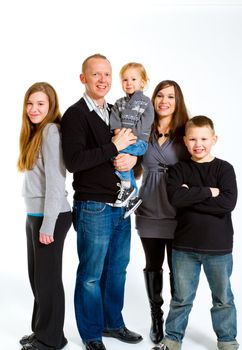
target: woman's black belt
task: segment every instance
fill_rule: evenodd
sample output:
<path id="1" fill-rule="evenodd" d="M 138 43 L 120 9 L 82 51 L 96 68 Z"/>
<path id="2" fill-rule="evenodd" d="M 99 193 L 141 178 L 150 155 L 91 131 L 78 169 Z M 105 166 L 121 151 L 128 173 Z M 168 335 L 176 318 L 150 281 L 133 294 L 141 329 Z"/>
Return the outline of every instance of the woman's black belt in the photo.
<path id="1" fill-rule="evenodd" d="M 158 169 L 157 170 L 161 172 L 167 172 L 169 169 L 168 165 L 163 163 L 158 163 Z"/>
<path id="2" fill-rule="evenodd" d="M 169 170 L 169 166 L 167 164 L 159 163 L 158 163 L 156 167 L 150 168 L 149 167 L 149 171 L 154 172 L 167 172 Z"/>

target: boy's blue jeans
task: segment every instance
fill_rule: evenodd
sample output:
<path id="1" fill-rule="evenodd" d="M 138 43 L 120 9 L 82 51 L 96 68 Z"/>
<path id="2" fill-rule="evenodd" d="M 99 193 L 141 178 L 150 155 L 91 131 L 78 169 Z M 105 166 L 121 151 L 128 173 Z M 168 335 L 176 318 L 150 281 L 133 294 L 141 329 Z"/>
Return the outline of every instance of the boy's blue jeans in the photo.
<path id="1" fill-rule="evenodd" d="M 122 311 L 124 299 L 124 291 L 126 276 L 126 268 L 129 262 L 130 254 L 130 238 L 131 232 L 130 219 L 123 219 L 124 208 L 117 208 L 101 202 L 89 201 L 75 201 L 73 208 L 73 221 L 74 227 L 77 232 L 77 247 L 79 259 L 79 264 L 77 272 L 74 301 L 77 326 L 81 337 L 83 341 L 101 340 L 103 329 L 118 329 L 124 327 L 124 321 L 122 315 Z"/>
<path id="2" fill-rule="evenodd" d="M 127 153 L 132 155 L 139 156 L 144 155 L 147 150 L 148 146 L 148 144 L 147 142 L 142 140 L 138 140 L 135 144 L 129 146 L 120 152 L 121 153 Z M 137 187 L 134 175 L 133 169 L 129 170 L 131 171 L 125 171 L 121 172 L 119 171 L 115 171 L 116 175 L 120 178 L 121 181 L 129 181 L 131 184 L 136 190 L 137 193 Z"/>
<path id="3" fill-rule="evenodd" d="M 199 281 L 201 267 L 202 265 L 212 294 L 212 301 L 213 305 L 211 309 L 211 315 L 213 328 L 217 336 L 218 344 L 228 343 L 228 345 L 236 343 L 237 328 L 236 311 L 233 295 L 231 290 L 230 279 L 233 263 L 232 258 L 232 254 L 220 255 L 211 255 L 180 251 L 173 249 L 172 254 L 172 262 L 175 287 L 175 293 L 170 305 L 170 310 L 166 322 L 166 336 L 163 342 L 168 344 L 165 339 L 181 343 L 184 336 L 188 321 L 189 314 L 192 307 Z M 237 349 L 237 347 L 228 347 L 228 349 Z"/>

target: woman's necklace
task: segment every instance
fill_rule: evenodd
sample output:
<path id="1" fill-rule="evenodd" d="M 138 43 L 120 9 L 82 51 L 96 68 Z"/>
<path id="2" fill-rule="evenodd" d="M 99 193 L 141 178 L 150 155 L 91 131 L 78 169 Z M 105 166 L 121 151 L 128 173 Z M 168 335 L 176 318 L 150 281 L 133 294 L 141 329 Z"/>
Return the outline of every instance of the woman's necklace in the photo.
<path id="1" fill-rule="evenodd" d="M 158 136 L 159 138 L 164 137 L 166 138 L 169 137 L 170 133 L 159 133 Z"/>

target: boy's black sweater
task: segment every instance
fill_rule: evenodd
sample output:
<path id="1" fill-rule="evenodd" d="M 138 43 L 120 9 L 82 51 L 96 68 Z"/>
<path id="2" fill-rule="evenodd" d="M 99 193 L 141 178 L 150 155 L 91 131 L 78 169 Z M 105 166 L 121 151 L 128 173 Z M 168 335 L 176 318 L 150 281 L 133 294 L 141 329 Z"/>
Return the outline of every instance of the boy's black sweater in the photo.
<path id="1" fill-rule="evenodd" d="M 65 163 L 68 170 L 74 173 L 73 177 L 74 199 L 77 200 L 91 200 L 101 202 L 108 202 L 112 203 L 116 200 L 118 188 L 117 185 L 118 179 L 115 174 L 114 167 L 111 160 L 113 157 L 117 156 L 118 152 L 115 146 L 111 141 L 112 136 L 109 126 L 99 117 L 95 111 L 90 111 L 84 99 L 82 97 L 79 101 L 67 109 L 62 118 L 61 127 L 62 136 L 63 154 Z"/>
<path id="2" fill-rule="evenodd" d="M 231 164 L 216 157 L 213 161 L 204 163 L 195 162 L 191 160 L 178 162 L 177 164 L 170 168 L 167 188 L 168 194 L 171 204 L 178 208 L 177 213 L 178 224 L 176 229 L 174 243 L 173 247 L 179 250 L 210 254 L 226 254 L 232 252 L 233 242 L 233 229 L 231 217 L 231 213 L 236 204 L 237 196 L 237 188 L 235 172 Z M 212 197 L 210 187 L 214 187 L 219 188 L 220 194 L 216 197 Z M 182 187 L 182 184 L 185 184 L 190 188 Z"/>

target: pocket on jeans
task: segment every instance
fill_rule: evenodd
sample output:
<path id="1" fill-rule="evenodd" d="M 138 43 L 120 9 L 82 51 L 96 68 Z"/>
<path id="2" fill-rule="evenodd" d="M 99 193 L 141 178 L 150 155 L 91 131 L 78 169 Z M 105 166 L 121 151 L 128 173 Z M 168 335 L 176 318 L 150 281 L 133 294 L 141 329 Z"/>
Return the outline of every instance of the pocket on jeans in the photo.
<path id="1" fill-rule="evenodd" d="M 93 201 L 85 201 L 87 202 L 83 202 L 83 204 L 82 211 L 88 213 L 94 214 L 98 214 L 103 213 L 106 207 L 106 203 Z"/>

